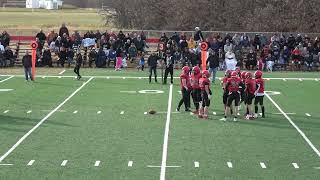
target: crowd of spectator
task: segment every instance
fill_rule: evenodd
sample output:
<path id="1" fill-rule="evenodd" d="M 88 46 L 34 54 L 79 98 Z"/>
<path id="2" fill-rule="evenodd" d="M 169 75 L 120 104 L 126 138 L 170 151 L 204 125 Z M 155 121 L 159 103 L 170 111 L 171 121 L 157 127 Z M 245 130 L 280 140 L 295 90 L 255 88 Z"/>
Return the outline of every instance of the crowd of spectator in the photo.
<path id="1" fill-rule="evenodd" d="M 273 34 L 270 38 L 263 34 L 257 34 L 251 37 L 245 33 L 241 34 L 223 34 L 217 33 L 204 35 L 197 26 L 193 34 L 179 33 L 175 32 L 169 36 L 165 33 L 162 34 L 159 40 L 158 52 L 161 57 L 172 56 L 176 64 L 193 66 L 201 64 L 200 42 L 208 42 L 208 59 L 215 59 L 219 62 L 217 67 L 220 71 L 225 69 L 225 61 L 227 52 L 236 59 L 238 66 L 244 69 L 251 70 L 259 69 L 271 71 L 278 70 L 302 70 L 307 71 L 318 70 L 320 63 L 320 38 L 312 38 L 307 35 L 298 34 L 295 36 L 291 34 L 287 36 L 284 34 Z M 71 33 L 63 23 L 58 32 L 52 31 L 46 34 L 41 30 L 36 34 L 35 38 L 38 43 L 37 54 L 37 66 L 53 66 L 53 62 L 57 62 L 57 66 L 69 66 L 74 63 L 75 54 L 78 50 L 82 50 L 83 54 L 83 66 L 96 67 L 109 67 L 111 62 L 115 67 L 119 58 L 123 61 L 123 66 L 126 66 L 127 61 L 137 61 L 139 68 L 143 65 L 142 70 L 144 66 L 144 56 L 148 47 L 146 40 L 146 35 L 143 31 L 139 33 L 128 33 L 108 31 L 103 32 L 97 31 L 88 31 L 82 35 L 77 30 Z M 14 54 L 9 46 L 10 42 L 10 36 L 5 30 L 0 37 L 0 67 L 9 66 L 14 65 Z"/>

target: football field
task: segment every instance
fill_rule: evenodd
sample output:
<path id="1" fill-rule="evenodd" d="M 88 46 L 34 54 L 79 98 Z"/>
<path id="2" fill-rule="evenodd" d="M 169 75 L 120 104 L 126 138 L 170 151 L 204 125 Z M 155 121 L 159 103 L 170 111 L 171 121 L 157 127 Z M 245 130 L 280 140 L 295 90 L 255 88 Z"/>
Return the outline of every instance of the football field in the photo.
<path id="1" fill-rule="evenodd" d="M 71 69 L 61 70 L 56 73 L 39 72 L 35 82 L 26 82 L 20 73 L 1 73 L 0 82 L 0 180 L 11 180 L 61 179 L 68 180 L 151 180 L 155 179 L 166 180 L 315 180 L 320 179 L 320 98 L 319 94 L 320 84 L 320 73 L 297 73 L 289 72 L 265 74 L 267 95 L 265 97 L 266 117 L 250 121 L 239 118 L 239 122 L 234 122 L 229 118 L 227 122 L 219 121 L 223 116 L 222 91 L 220 84 L 212 85 L 213 97 L 210 108 L 209 120 L 200 119 L 181 108 L 180 112 L 174 111 L 181 98 L 179 80 L 175 79 L 173 85 L 163 85 L 155 83 L 148 84 L 147 72 L 125 71 L 119 72 L 103 69 L 80 69 L 84 79 L 77 81 Z M 150 109 L 158 111 L 154 116 L 147 113 Z M 223 73 L 219 72 L 218 76 L 222 77 Z M 161 83 L 161 76 L 157 79 Z"/>

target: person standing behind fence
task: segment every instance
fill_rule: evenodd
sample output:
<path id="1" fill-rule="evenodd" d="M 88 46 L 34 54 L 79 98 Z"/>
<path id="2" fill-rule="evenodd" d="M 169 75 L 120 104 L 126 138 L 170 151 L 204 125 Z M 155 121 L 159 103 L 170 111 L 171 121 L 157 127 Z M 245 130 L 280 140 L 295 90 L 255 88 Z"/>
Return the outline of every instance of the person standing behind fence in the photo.
<path id="1" fill-rule="evenodd" d="M 25 52 L 27 53 L 23 56 L 22 61 L 23 67 L 24 65 L 25 77 L 26 81 L 30 80 L 28 79 L 30 78 L 33 82 L 31 70 L 32 64 L 32 58 L 28 51 Z"/>
<path id="2" fill-rule="evenodd" d="M 157 56 L 155 52 L 154 52 L 149 56 L 148 60 L 149 72 L 149 83 L 151 83 L 152 72 L 154 73 L 155 79 L 156 84 L 157 82 L 157 66 L 159 57 Z"/>

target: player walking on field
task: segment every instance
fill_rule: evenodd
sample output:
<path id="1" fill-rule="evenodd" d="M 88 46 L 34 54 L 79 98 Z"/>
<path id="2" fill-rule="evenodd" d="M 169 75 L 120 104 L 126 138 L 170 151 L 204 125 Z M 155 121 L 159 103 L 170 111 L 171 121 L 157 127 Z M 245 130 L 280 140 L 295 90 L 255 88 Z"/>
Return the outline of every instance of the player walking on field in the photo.
<path id="1" fill-rule="evenodd" d="M 186 112 L 190 112 L 190 96 L 191 86 L 189 72 L 189 68 L 188 66 L 184 66 L 182 69 L 182 71 L 180 77 L 180 84 L 181 88 L 182 98 L 180 101 L 176 110 L 179 111 L 180 111 L 180 107 L 182 106 L 183 103 L 185 106 L 185 110 Z"/>
<path id="2" fill-rule="evenodd" d="M 199 103 L 200 107 L 199 109 L 199 113 L 198 117 L 201 118 L 208 119 L 208 109 L 210 105 L 210 101 L 212 93 L 210 87 L 210 81 L 209 79 L 210 75 L 209 71 L 205 70 L 202 74 L 202 78 L 200 78 L 199 83 L 199 84 L 201 91 L 201 102 Z"/>
<path id="3" fill-rule="evenodd" d="M 194 68 L 193 66 L 191 77 L 191 83 L 192 93 L 191 91 L 192 98 L 196 109 L 197 110 L 192 113 L 197 114 L 199 113 L 199 103 L 201 100 L 201 90 L 199 85 L 199 81 L 202 76 L 200 70 L 201 69 L 197 66 L 195 66 Z"/>
<path id="4" fill-rule="evenodd" d="M 265 88 L 264 79 L 262 77 L 263 74 L 262 71 L 259 70 L 255 72 L 255 76 L 256 86 L 257 88 L 254 94 L 255 94 L 255 99 L 254 103 L 255 107 L 255 118 L 259 117 L 258 116 L 258 104 L 260 105 L 262 113 L 262 117 L 264 118 L 265 116 L 265 109 L 263 100 L 264 98 L 264 92 Z"/>
<path id="5" fill-rule="evenodd" d="M 77 80 L 80 80 L 81 79 L 80 70 L 81 65 L 83 60 L 82 57 L 80 50 L 78 50 L 76 56 L 76 65 L 74 69 L 74 71 L 77 75 Z"/>
<path id="6" fill-rule="evenodd" d="M 256 83 L 255 79 L 253 79 L 252 73 L 248 72 L 247 72 L 245 76 L 245 83 L 246 87 L 245 92 L 246 96 L 245 94 L 246 100 L 245 98 L 246 110 L 247 110 L 246 115 L 246 119 L 250 120 L 253 116 L 252 106 L 252 102 L 255 97 L 254 92 L 255 94 L 256 88 Z"/>

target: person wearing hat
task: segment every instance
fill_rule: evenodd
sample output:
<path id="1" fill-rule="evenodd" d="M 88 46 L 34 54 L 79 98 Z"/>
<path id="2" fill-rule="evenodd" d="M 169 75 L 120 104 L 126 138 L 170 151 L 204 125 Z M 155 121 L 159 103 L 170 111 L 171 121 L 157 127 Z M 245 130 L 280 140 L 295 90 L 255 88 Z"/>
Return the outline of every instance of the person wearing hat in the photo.
<path id="1" fill-rule="evenodd" d="M 27 82 L 29 79 L 29 78 L 33 81 L 31 69 L 32 67 L 32 57 L 29 53 L 29 51 L 26 51 L 26 52 L 22 59 L 22 63 L 24 68 L 25 74 L 25 78 Z"/>
<path id="2" fill-rule="evenodd" d="M 77 75 L 77 80 L 80 80 L 81 79 L 80 70 L 81 65 L 83 60 L 80 49 L 78 49 L 76 55 L 76 67 L 75 65 L 74 71 Z"/>
<path id="3" fill-rule="evenodd" d="M 173 84 L 173 75 L 174 63 L 174 59 L 173 54 L 169 51 L 171 50 L 168 50 L 166 55 L 164 63 L 165 63 L 165 67 L 166 67 L 165 71 L 163 84 L 167 84 L 167 79 L 170 72 L 171 80 L 171 84 Z"/>

